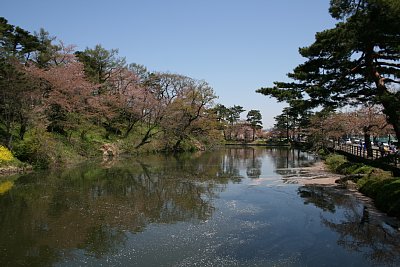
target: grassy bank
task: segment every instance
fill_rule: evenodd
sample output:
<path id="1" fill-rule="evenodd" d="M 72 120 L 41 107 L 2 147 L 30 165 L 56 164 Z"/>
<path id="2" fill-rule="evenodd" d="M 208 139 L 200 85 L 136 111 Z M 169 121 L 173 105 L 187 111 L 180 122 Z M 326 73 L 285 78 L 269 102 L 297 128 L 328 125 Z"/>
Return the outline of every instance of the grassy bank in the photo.
<path id="1" fill-rule="evenodd" d="M 170 151 L 177 139 L 171 136 L 166 139 L 164 134 L 157 133 L 157 128 L 149 139 L 141 144 L 144 134 L 148 129 L 139 127 L 126 136 L 108 132 L 102 127 L 91 124 L 89 125 L 83 125 L 79 128 L 64 133 L 50 132 L 45 129 L 37 128 L 32 128 L 26 132 L 23 139 L 19 138 L 17 133 L 13 133 L 11 148 L 11 152 L 8 156 L 13 158 L 7 162 L 3 160 L 3 166 L 9 168 L 12 166 L 22 166 L 28 164 L 32 166 L 36 169 L 43 169 L 70 166 L 81 162 L 88 159 L 102 159 L 104 155 L 133 154 L 143 154 Z M 180 142 L 179 151 L 188 151 L 203 150 L 222 143 L 221 137 L 217 135 L 214 137 L 210 135 L 196 136 L 192 135 L 188 135 Z M 0 143 L 7 144 L 4 132 L 0 129 Z"/>
<path id="2" fill-rule="evenodd" d="M 14 156 L 10 150 L 5 147 L 1 145 L 0 146 L 0 175 L 7 175 L 27 170 L 31 169 L 31 165 L 22 162 L 16 158 Z M 0 185 L 0 194 L 2 191 L 2 187 L 3 189 L 4 185 Z"/>
<path id="3" fill-rule="evenodd" d="M 329 169 L 333 172 L 345 175 L 348 178 L 354 181 L 357 185 L 358 190 L 365 195 L 373 199 L 376 207 L 390 215 L 400 218 L 400 178 L 394 176 L 389 172 L 360 163 L 354 163 L 350 162 L 342 155 L 333 154 L 326 157 L 325 161 Z"/>

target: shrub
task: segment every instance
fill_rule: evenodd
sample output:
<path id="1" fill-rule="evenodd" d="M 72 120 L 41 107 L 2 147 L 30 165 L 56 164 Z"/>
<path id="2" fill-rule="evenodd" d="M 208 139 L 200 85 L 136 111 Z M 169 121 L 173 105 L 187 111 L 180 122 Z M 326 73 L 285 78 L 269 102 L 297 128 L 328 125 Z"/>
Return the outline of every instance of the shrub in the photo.
<path id="1" fill-rule="evenodd" d="M 394 181 L 394 178 L 392 177 L 390 172 L 384 171 L 380 169 L 379 169 L 374 168 L 368 175 L 357 181 L 357 186 L 359 187 L 359 191 L 364 194 L 372 198 L 376 198 L 380 189 L 387 184 L 389 184 Z"/>
<path id="2" fill-rule="evenodd" d="M 367 177 L 370 179 L 374 179 L 381 180 L 388 179 L 392 178 L 392 176 L 391 172 L 382 170 L 383 169 L 373 168 L 370 173 L 369 173 Z"/>
<path id="3" fill-rule="evenodd" d="M 320 157 L 325 158 L 329 157 L 330 153 L 326 148 L 319 148 L 318 150 L 317 148 L 317 153 Z"/>
<path id="4" fill-rule="evenodd" d="M 7 162 L 13 160 L 14 158 L 10 150 L 9 150 L 5 147 L 1 145 L 0 146 L 0 163 Z"/>
<path id="5" fill-rule="evenodd" d="M 354 171 L 360 167 L 361 167 L 362 164 L 356 163 L 354 163 L 346 161 L 338 166 L 337 165 L 336 172 L 338 173 L 347 175 L 349 174 L 353 174 Z"/>
<path id="6" fill-rule="evenodd" d="M 14 151 L 17 158 L 22 161 L 28 162 L 36 168 L 42 169 L 46 168 L 50 165 L 51 159 L 49 151 L 54 151 L 53 145 L 49 137 L 49 133 L 37 130 L 27 135 L 25 139 L 14 146 Z"/>
<path id="7" fill-rule="evenodd" d="M 372 176 L 368 176 L 360 179 L 357 183 L 360 188 L 358 190 L 367 196 L 373 198 L 375 203 L 376 207 L 385 212 L 389 214 L 400 218 L 400 179 L 387 177 L 386 174 L 382 176 L 378 176 L 375 174 Z"/>
<path id="8" fill-rule="evenodd" d="M 378 190 L 375 202 L 378 208 L 383 210 L 387 212 L 389 215 L 393 215 L 399 217 L 400 217 L 400 179 L 396 178 L 392 179 L 388 179 L 386 183 L 384 183 L 382 187 Z"/>
<path id="9" fill-rule="evenodd" d="M 373 168 L 373 167 L 361 164 L 363 166 L 361 166 L 354 170 L 352 174 L 365 174 L 369 175 L 375 168 Z"/>
<path id="10" fill-rule="evenodd" d="M 326 163 L 329 169 L 330 170 L 334 172 L 338 172 L 339 167 L 343 164 L 348 162 L 346 158 L 344 156 L 336 154 L 331 154 L 333 155 L 329 155 L 326 159 Z"/>
<path id="11" fill-rule="evenodd" d="M 358 180 L 357 184 L 359 187 L 359 191 L 364 194 L 374 199 L 376 198 L 381 187 L 382 187 L 386 184 L 391 182 L 391 179 L 383 178 L 370 178 L 366 177 L 359 180 Z"/>
<path id="12" fill-rule="evenodd" d="M 13 156 L 12 152 L 5 147 L 1 145 L 0 146 L 0 167 L 7 167 L 5 168 L 12 167 L 22 167 L 24 164 L 21 163 L 18 159 Z"/>

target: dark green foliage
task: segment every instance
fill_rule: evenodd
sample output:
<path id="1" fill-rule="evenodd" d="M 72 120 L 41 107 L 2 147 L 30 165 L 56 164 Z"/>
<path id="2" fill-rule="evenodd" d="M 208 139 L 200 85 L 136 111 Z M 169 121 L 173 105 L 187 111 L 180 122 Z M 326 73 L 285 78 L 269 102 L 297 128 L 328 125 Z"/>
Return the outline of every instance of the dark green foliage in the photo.
<path id="1" fill-rule="evenodd" d="M 400 178 L 392 178 L 378 177 L 374 177 L 367 177 L 360 180 L 358 184 L 362 184 L 359 189 L 362 193 L 374 199 L 376 207 L 383 211 L 384 211 L 393 216 L 400 217 Z"/>
<path id="2" fill-rule="evenodd" d="M 390 183 L 393 180 L 389 179 L 384 179 L 377 178 L 373 179 L 369 179 L 363 183 L 363 185 L 359 188 L 360 192 L 361 192 L 371 198 L 376 199 L 377 197 L 378 191 L 386 184 Z"/>
<path id="3" fill-rule="evenodd" d="M 391 177 L 388 173 L 372 167 L 361 163 L 356 163 L 348 161 L 344 156 L 336 154 L 332 154 L 327 156 L 326 157 L 326 163 L 329 169 L 334 172 L 339 174 L 348 175 L 366 175 L 369 177 L 377 176 L 380 177 Z"/>
<path id="4" fill-rule="evenodd" d="M 261 88 L 257 92 L 274 97 L 279 101 L 286 101 L 299 112 L 303 110 L 310 110 L 319 106 L 331 108 L 336 108 L 348 105 L 357 105 L 371 103 L 383 105 L 383 112 L 387 117 L 388 122 L 393 125 L 396 135 L 400 139 L 400 93 L 397 85 L 400 81 L 400 66 L 398 62 L 400 58 L 400 2 L 392 0 L 332 0 L 330 11 L 334 18 L 341 20 L 335 28 L 326 30 L 316 34 L 314 43 L 307 47 L 299 49 L 299 53 L 308 60 L 304 63 L 299 65 L 288 76 L 295 82 L 275 82 L 273 87 Z"/>
<path id="5" fill-rule="evenodd" d="M 87 48 L 83 51 L 78 51 L 74 53 L 78 58 L 84 65 L 86 75 L 92 82 L 96 83 L 101 84 L 107 81 L 111 77 L 111 72 L 117 68 L 125 65 L 125 59 L 117 57 L 118 53 L 118 49 L 107 50 L 98 44 L 94 49 Z"/>
<path id="6" fill-rule="evenodd" d="M 228 108 L 227 113 L 227 120 L 232 124 L 238 121 L 240 117 L 240 114 L 245 111 L 242 106 L 238 105 L 234 105 L 233 107 Z"/>
<path id="7" fill-rule="evenodd" d="M 49 154 L 44 150 L 48 148 L 43 147 L 43 140 L 45 143 L 45 137 L 40 137 L 36 135 L 19 142 L 14 148 L 14 153 L 17 158 L 22 161 L 31 164 L 34 168 L 39 169 L 44 169 L 48 168 L 52 161 Z"/>
<path id="8" fill-rule="evenodd" d="M 351 174 L 362 174 L 367 175 L 371 173 L 374 169 L 373 167 L 362 164 L 360 164 L 353 170 L 352 170 Z"/>
<path id="9" fill-rule="evenodd" d="M 63 62 L 62 56 L 58 61 L 57 57 L 60 50 L 61 52 L 62 48 L 60 45 L 54 45 L 52 42 L 56 40 L 56 37 L 50 36 L 49 32 L 45 31 L 42 27 L 39 32 L 35 32 L 35 36 L 38 40 L 40 47 L 36 52 L 33 59 L 40 68 L 44 68 L 48 67 L 52 64 L 59 64 Z"/>
<path id="10" fill-rule="evenodd" d="M 377 208 L 389 214 L 400 218 L 400 178 L 393 178 L 390 172 L 385 171 L 358 163 L 354 163 L 347 161 L 342 155 L 331 155 L 326 158 L 326 163 L 331 171 L 346 175 L 353 175 L 362 174 L 363 176 L 356 181 L 360 192 L 373 199 Z"/>
<path id="11" fill-rule="evenodd" d="M 331 155 L 329 150 L 325 148 L 320 148 L 319 150 L 318 148 L 317 154 L 324 159 L 325 159 L 329 156 Z M 312 147 L 313 146 L 309 147 L 312 148 Z"/>
<path id="12" fill-rule="evenodd" d="M 50 123 L 49 124 L 47 128 L 48 131 L 62 134 L 66 134 L 64 127 L 65 129 L 65 124 L 67 121 L 67 113 L 65 109 L 58 104 L 52 104 L 46 112 L 47 117 Z"/>
<path id="13" fill-rule="evenodd" d="M 387 212 L 388 214 L 400 217 L 400 179 L 392 179 L 387 182 L 384 183 L 378 191 L 375 202 L 378 208 L 379 208 Z"/>
<path id="14" fill-rule="evenodd" d="M 218 104 L 212 109 L 212 113 L 215 114 L 216 119 L 219 123 L 219 129 L 223 131 L 224 139 L 232 141 L 234 134 L 234 125 L 238 122 L 240 118 L 240 114 L 245 111 L 241 105 L 235 105 L 231 107 L 226 107 L 222 104 Z M 261 114 L 256 114 L 257 112 L 255 109 L 250 115 L 249 120 L 255 120 L 251 123 L 257 125 L 261 124 L 259 122 L 261 119 Z"/>
<path id="15" fill-rule="evenodd" d="M 10 149 L 12 145 L 13 133 L 18 127 L 20 130 L 18 137 L 22 140 L 27 129 L 29 120 L 32 115 L 32 109 L 34 105 L 33 93 L 38 87 L 39 81 L 36 79 L 25 74 L 22 66 L 32 60 L 32 55 L 37 52 L 43 49 L 43 48 L 36 36 L 32 35 L 27 31 L 9 24 L 6 19 L 0 17 L 0 110 L 0 122 L 4 127 L 7 134 L 3 137 L 7 140 L 4 142 Z"/>
<path id="16" fill-rule="evenodd" d="M 252 128 L 253 132 L 252 137 L 253 142 L 255 138 L 255 133 L 256 129 L 261 129 L 262 127 L 262 116 L 259 110 L 250 110 L 247 115 L 247 122 L 249 122 Z"/>
<path id="17" fill-rule="evenodd" d="M 325 161 L 330 171 L 337 172 L 340 167 L 341 166 L 346 163 L 348 162 L 346 158 L 344 156 L 336 154 L 335 154 L 328 156 Z"/>
<path id="18" fill-rule="evenodd" d="M 247 115 L 247 120 L 253 127 L 257 128 L 261 128 L 262 126 L 262 116 L 259 110 L 250 110 Z"/>
<path id="19" fill-rule="evenodd" d="M 12 57 L 19 59 L 17 60 L 25 61 L 29 60 L 33 51 L 36 51 L 42 48 L 36 36 L 32 35 L 27 31 L 17 26 L 16 27 L 8 23 L 6 19 L 0 16 L 0 58 L 5 59 Z"/>
<path id="20" fill-rule="evenodd" d="M 370 167 L 368 167 L 361 163 L 358 163 L 346 162 L 337 167 L 336 171 L 340 174 L 348 175 L 351 174 L 368 174 L 373 169 Z"/>

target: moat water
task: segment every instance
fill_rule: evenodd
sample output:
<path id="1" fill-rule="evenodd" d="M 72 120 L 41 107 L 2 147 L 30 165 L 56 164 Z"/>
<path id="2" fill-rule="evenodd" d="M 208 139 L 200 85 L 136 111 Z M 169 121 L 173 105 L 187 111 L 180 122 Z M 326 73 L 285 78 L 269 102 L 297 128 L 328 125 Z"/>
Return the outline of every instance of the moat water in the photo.
<path id="1" fill-rule="evenodd" d="M 283 179 L 284 171 L 312 165 L 318 160 L 314 156 L 301 151 L 282 148 L 236 148 L 232 147 L 210 152 L 173 156 L 157 155 L 128 158 L 102 164 L 86 163 L 74 168 L 55 171 L 39 172 L 18 176 L 0 178 L 0 183 L 13 185 L 0 192 L 0 266 L 400 266 L 400 237 L 397 227 L 385 220 L 385 216 L 376 212 L 363 199 L 345 190 L 330 186 L 302 186 Z"/>

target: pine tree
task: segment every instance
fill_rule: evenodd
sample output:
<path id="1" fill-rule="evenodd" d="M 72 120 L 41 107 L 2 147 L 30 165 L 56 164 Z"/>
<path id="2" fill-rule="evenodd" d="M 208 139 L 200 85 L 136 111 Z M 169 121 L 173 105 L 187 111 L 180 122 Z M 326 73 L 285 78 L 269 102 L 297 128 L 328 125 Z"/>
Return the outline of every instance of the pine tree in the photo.
<path id="1" fill-rule="evenodd" d="M 257 89 L 257 92 L 274 97 L 281 101 L 286 101 L 291 105 L 306 110 L 312 109 L 319 106 L 331 108 L 335 108 L 352 105 L 378 104 L 383 106 L 383 112 L 387 117 L 388 122 L 392 124 L 398 139 L 400 140 L 400 50 L 400 1 L 396 0 L 331 0 L 330 15 L 339 21 L 334 28 L 317 33 L 315 42 L 309 46 L 299 49 L 299 53 L 308 60 L 304 63 L 299 65 L 287 76 L 295 81 L 291 82 L 275 82 L 273 87 Z"/>

